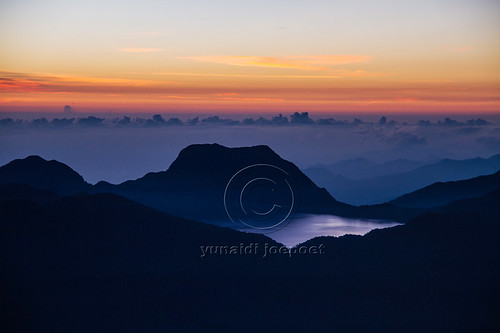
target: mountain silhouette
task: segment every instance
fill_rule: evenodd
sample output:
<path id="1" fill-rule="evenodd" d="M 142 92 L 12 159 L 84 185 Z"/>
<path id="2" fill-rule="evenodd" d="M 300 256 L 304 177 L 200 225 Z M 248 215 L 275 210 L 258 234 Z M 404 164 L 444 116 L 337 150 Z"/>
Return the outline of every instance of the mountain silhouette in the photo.
<path id="1" fill-rule="evenodd" d="M 497 189 L 485 195 L 478 197 L 468 198 L 457 200 L 452 201 L 445 205 L 434 209 L 432 211 L 440 213 L 453 214 L 465 214 L 470 216 L 479 212 L 483 212 L 482 215 L 486 215 L 493 216 L 491 222 L 495 224 L 495 218 L 497 218 L 499 214 L 498 204 L 500 203 L 500 188 Z"/>
<path id="2" fill-rule="evenodd" d="M 202 331 L 242 331 L 389 332 L 498 331 L 500 261 L 498 236 L 500 232 L 500 193 L 495 191 L 481 197 L 452 202 L 433 213 L 423 214 L 400 226 L 373 231 L 364 236 L 319 237 L 300 245 L 306 248 L 323 246 L 326 250 L 322 255 L 278 255 L 262 258 L 264 245 L 281 246 L 265 236 L 240 232 L 180 218 L 158 211 L 115 194 L 80 194 L 38 202 L 35 194 L 41 191 L 22 184 L 0 185 L 0 277 L 1 305 L 0 330 L 7 332 L 108 332 L 111 328 L 122 332 L 153 331 L 197 332 Z M 239 247 L 259 243 L 259 255 L 212 255 L 202 258 L 200 247 L 208 245 L 233 246 Z M 8 197 L 11 192 L 19 193 L 14 200 Z"/>
<path id="3" fill-rule="evenodd" d="M 421 213 L 421 209 L 398 207 L 388 203 L 370 206 L 355 207 L 335 200 L 325 189 L 317 186 L 292 163 L 283 159 L 267 146 L 230 148 L 215 144 L 200 144 L 188 146 L 180 152 L 178 157 L 166 171 L 149 173 L 138 179 L 115 185 L 102 181 L 93 186 L 85 182 L 81 176 L 65 164 L 55 161 L 47 161 L 37 156 L 32 156 L 11 162 L 0 168 L 0 183 L 19 183 L 39 189 L 45 189 L 62 196 L 83 192 L 92 193 L 114 193 L 154 208 L 180 217 L 216 223 L 229 220 L 224 198 L 228 184 L 234 175 L 239 171 L 253 165 L 265 165 L 275 171 L 279 168 L 278 176 L 283 175 L 282 170 L 293 191 L 293 214 L 311 213 L 316 214 L 329 214 L 347 217 L 394 220 L 403 222 Z M 272 190 L 266 192 L 262 191 L 248 200 L 258 211 L 267 211 L 276 199 L 286 201 L 289 192 L 276 192 Z"/>
<path id="4" fill-rule="evenodd" d="M 498 238 L 500 231 L 500 210 L 500 191 L 497 190 L 481 197 L 454 201 L 432 213 L 423 214 L 400 226 L 386 229 L 374 230 L 363 236 L 319 237 L 301 244 L 307 246 L 323 244 L 336 254 L 336 259 L 320 258 L 324 263 L 311 263 L 306 267 L 321 266 L 326 269 L 322 272 L 331 277 L 340 275 L 337 270 L 339 266 L 356 284 L 355 298 L 370 300 L 368 307 L 377 304 L 383 308 L 392 308 L 393 314 L 405 311 L 398 307 L 410 307 L 416 319 L 409 331 L 423 330 L 436 332 L 449 329 L 462 332 L 476 330 L 480 326 L 482 331 L 494 331 L 500 329 L 500 322 L 494 318 L 493 312 L 486 313 L 477 307 L 484 306 L 489 309 L 500 310 L 500 304 L 496 298 L 500 294 L 500 290 L 494 281 L 500 277 L 500 248 Z M 403 327 L 408 317 L 400 314 L 404 317 L 397 317 L 382 331 L 399 331 L 394 326 Z M 437 318 L 432 314 L 439 308 L 445 317 Z M 466 307 L 471 310 L 464 319 L 461 315 Z M 379 288 L 385 292 L 380 294 L 374 293 L 373 288 Z M 342 293 L 338 291 L 332 298 L 341 297 Z M 375 300 L 382 295 L 386 300 Z M 352 311 L 364 311 L 353 307 Z M 385 316 L 381 310 L 378 315 Z"/>
<path id="5" fill-rule="evenodd" d="M 362 179 L 351 179 L 341 175 L 333 175 L 328 171 L 319 171 L 314 169 L 304 170 L 318 185 L 324 187 L 338 200 L 355 205 L 370 205 L 391 201 L 405 194 L 422 188 L 437 182 L 443 182 L 461 180 L 494 173 L 500 170 L 500 153 L 487 159 L 479 158 L 460 160 L 445 159 L 435 163 L 419 167 L 411 171 L 377 177 Z"/>
<path id="6" fill-rule="evenodd" d="M 324 189 L 318 187 L 292 163 L 283 159 L 267 146 L 261 146 L 234 148 L 230 148 L 215 144 L 198 144 L 188 146 L 181 151 L 176 159 L 166 171 L 150 173 L 141 178 L 116 185 L 100 182 L 94 188 L 94 192 L 111 192 L 116 193 L 163 211 L 182 217 L 206 220 L 226 220 L 227 216 L 224 206 L 224 196 L 227 184 L 235 174 L 246 167 L 254 165 L 269 165 L 279 168 L 287 173 L 287 177 L 293 189 L 296 208 L 296 213 L 332 213 L 347 214 L 353 207 L 337 201 Z M 269 202 L 269 197 L 254 198 L 255 201 Z"/>
<path id="7" fill-rule="evenodd" d="M 0 184 L 0 200 L 5 202 L 10 201 L 25 201 L 25 200 L 43 204 L 53 201 L 59 198 L 59 196 L 52 192 L 48 190 L 42 189 L 37 189 L 24 184 L 12 183 L 7 183 L 5 184 Z"/>
<path id="8" fill-rule="evenodd" d="M 453 201 L 483 196 L 495 190 L 500 189 L 500 171 L 494 174 L 485 176 L 481 176 L 466 180 L 447 182 L 438 182 L 408 194 L 406 194 L 392 201 L 391 204 L 402 207 L 421 208 L 427 208 L 441 206 L 445 205 Z"/>
<path id="9" fill-rule="evenodd" d="M 38 156 L 29 156 L 23 159 L 16 159 L 5 165 L 0 167 L 0 184 L 11 183 L 21 183 L 39 189 L 45 189 L 61 195 L 67 195 L 90 190 L 91 185 L 85 182 L 82 176 L 66 165 L 60 162 L 54 160 L 48 161 Z"/>

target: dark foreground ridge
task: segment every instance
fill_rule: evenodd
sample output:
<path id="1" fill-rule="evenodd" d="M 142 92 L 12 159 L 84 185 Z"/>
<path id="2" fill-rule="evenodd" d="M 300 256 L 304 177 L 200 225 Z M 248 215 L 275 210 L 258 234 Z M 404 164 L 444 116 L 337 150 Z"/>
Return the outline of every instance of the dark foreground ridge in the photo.
<path id="1" fill-rule="evenodd" d="M 496 191 L 483 197 L 451 203 L 438 212 L 419 216 L 403 226 L 373 231 L 365 236 L 322 237 L 311 240 L 301 246 L 324 246 L 323 255 L 276 255 L 263 258 L 262 253 L 246 255 L 209 255 L 202 258 L 200 246 L 213 245 L 279 245 L 263 235 L 247 234 L 171 216 L 114 194 L 80 194 L 62 198 L 50 193 L 50 200 L 40 200 L 40 191 L 23 185 L 9 184 L 0 190 L 18 193 L 13 199 L 5 193 L 0 193 L 0 237 L 1 269 L 0 284 L 2 316 L 0 329 L 5 332 L 103 332 L 114 331 L 235 332 L 276 331 L 299 332 L 309 331 L 322 332 L 443 332 L 498 331 L 500 261 L 500 213 L 500 192 Z"/>

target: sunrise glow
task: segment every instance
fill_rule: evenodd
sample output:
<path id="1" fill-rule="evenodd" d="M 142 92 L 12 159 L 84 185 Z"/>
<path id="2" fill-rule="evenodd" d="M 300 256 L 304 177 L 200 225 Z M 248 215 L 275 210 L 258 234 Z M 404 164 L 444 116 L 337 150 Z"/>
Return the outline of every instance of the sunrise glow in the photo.
<path id="1" fill-rule="evenodd" d="M 313 4 L 297 1 L 271 3 L 263 10 L 259 1 L 237 3 L 224 1 L 190 2 L 175 1 L 166 3 L 151 1 L 140 6 L 129 3 L 100 5 L 96 2 L 60 3 L 56 1 L 27 1 L 3 2 L 0 6 L 0 111 L 61 111 L 65 104 L 75 104 L 80 111 L 142 112 L 152 110 L 166 112 L 258 111 L 377 112 L 469 112 L 497 113 L 500 109 L 500 25 L 497 19 L 500 9 L 498 3 L 487 1 L 472 2 L 439 0 L 408 3 L 381 1 L 376 4 L 352 2 L 320 2 Z M 350 20 L 343 19 L 345 13 L 350 13 Z"/>

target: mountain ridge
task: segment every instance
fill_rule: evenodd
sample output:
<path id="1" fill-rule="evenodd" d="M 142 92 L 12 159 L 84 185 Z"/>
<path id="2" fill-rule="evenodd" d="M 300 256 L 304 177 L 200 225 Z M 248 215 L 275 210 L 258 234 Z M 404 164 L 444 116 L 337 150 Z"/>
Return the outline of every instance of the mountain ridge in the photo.
<path id="1" fill-rule="evenodd" d="M 500 170 L 495 173 L 490 175 L 486 175 L 464 180 L 444 182 L 437 182 L 416 191 L 404 195 L 389 202 L 396 206 L 414 208 L 428 208 L 446 205 L 453 201 L 470 198 L 479 197 L 500 188 Z"/>
<path id="2" fill-rule="evenodd" d="M 331 180 L 326 180 L 325 174 L 316 178 L 314 174 L 310 174 L 311 178 L 321 186 L 325 187 L 329 192 L 339 200 L 354 205 L 371 205 L 391 201 L 403 195 L 432 184 L 439 181 L 443 182 L 461 180 L 494 173 L 500 169 L 500 154 L 496 154 L 486 159 L 482 158 L 477 158 L 461 160 L 444 159 L 438 162 L 431 164 L 422 166 L 408 172 L 365 179 L 350 179 L 343 176 L 329 176 Z"/>
<path id="3" fill-rule="evenodd" d="M 177 159 L 164 171 L 148 173 L 142 177 L 115 185 L 104 182 L 100 182 L 93 186 L 85 182 L 82 177 L 69 167 L 57 161 L 47 161 L 39 157 L 30 156 L 20 168 L 20 175 L 11 178 L 23 181 L 36 188 L 44 188 L 60 195 L 76 194 L 80 192 L 97 193 L 114 193 L 176 216 L 208 222 L 228 219 L 227 213 L 224 209 L 223 198 L 226 185 L 232 176 L 242 168 L 252 164 L 263 163 L 273 164 L 287 171 L 295 183 L 299 204 L 296 213 L 309 213 L 328 214 L 356 218 L 383 219 L 404 222 L 423 212 L 428 207 L 410 206 L 398 206 L 391 202 L 373 205 L 352 206 L 338 201 L 329 194 L 326 189 L 319 187 L 292 163 L 283 159 L 269 147 L 264 145 L 249 147 L 228 148 L 218 144 L 198 144 L 188 146 L 180 151 Z M 21 165 L 23 160 L 16 160 L 0 168 L 0 182 L 8 180 L 9 172 L 13 172 L 13 165 Z M 50 176 L 46 182 L 37 181 L 44 173 Z M 56 171 L 46 172 L 53 166 Z M 64 184 L 67 188 L 61 189 L 60 183 Z M 71 178 L 71 182 L 63 182 L 67 178 Z M 443 163 L 454 163 L 452 159 Z M 438 202 L 438 207 L 446 202 Z M 37 169 L 41 165 L 42 173 Z"/>
<path id="4" fill-rule="evenodd" d="M 31 155 L 23 159 L 17 159 L 10 162 L 5 165 L 0 167 L 0 184 L 11 183 L 22 183 L 40 189 L 46 189 L 61 195 L 67 195 L 90 190 L 91 185 L 85 181 L 83 177 L 67 165 L 55 160 L 46 160 L 39 156 L 35 155 Z"/>
<path id="5" fill-rule="evenodd" d="M 149 205 L 155 208 L 181 216 L 197 219 L 209 220 L 228 219 L 223 202 L 226 186 L 233 176 L 242 169 L 252 165 L 271 165 L 286 171 L 292 183 L 296 188 L 297 202 L 299 202 L 298 212 L 304 213 L 327 212 L 333 207 L 342 211 L 351 210 L 351 206 L 337 201 L 324 189 L 318 187 L 297 167 L 292 163 L 283 159 L 269 147 L 263 145 L 248 147 L 229 148 L 218 144 L 196 144 L 184 148 L 167 170 L 148 174 L 140 178 L 115 185 L 100 183 L 95 187 L 94 192 L 110 191 Z M 199 215 L 200 210 L 205 213 Z"/>

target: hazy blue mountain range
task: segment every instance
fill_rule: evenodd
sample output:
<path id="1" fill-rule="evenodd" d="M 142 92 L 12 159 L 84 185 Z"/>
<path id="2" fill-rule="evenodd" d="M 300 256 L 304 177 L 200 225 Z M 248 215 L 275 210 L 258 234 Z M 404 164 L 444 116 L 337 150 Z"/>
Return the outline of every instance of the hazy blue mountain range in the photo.
<path id="1" fill-rule="evenodd" d="M 500 154 L 487 159 L 479 158 L 460 160 L 445 159 L 435 163 L 418 167 L 410 171 L 363 179 L 350 179 L 343 175 L 334 174 L 328 170 L 323 168 L 317 168 L 305 169 L 304 173 L 310 177 L 319 186 L 325 187 L 337 200 L 355 205 L 375 204 L 389 201 L 407 193 L 414 191 L 437 182 L 442 182 L 460 180 L 494 173 L 500 170 Z M 355 160 L 367 168 L 374 163 L 362 160 Z M 342 165 L 352 165 L 352 161 Z M 363 169 L 358 166 L 358 170 Z"/>
<path id="2" fill-rule="evenodd" d="M 419 161 L 413 161 L 405 159 L 399 159 L 381 163 L 372 162 L 365 158 L 358 158 L 340 161 L 332 164 L 320 164 L 304 169 L 307 175 L 317 170 L 318 174 L 314 176 L 316 178 L 321 176 L 320 172 L 324 172 L 327 171 L 324 176 L 339 175 L 352 179 L 365 179 L 406 172 L 413 170 L 426 164 L 426 163 Z"/>

